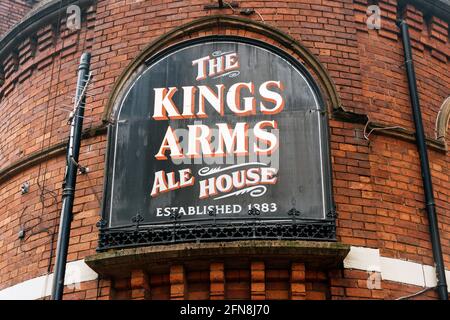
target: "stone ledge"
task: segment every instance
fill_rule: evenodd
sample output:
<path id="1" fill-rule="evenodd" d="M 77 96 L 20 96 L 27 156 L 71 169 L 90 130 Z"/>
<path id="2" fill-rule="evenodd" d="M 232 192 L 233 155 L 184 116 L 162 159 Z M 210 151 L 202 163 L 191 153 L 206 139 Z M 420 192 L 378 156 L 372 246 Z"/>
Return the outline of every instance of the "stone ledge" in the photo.
<path id="1" fill-rule="evenodd" d="M 320 269 L 338 268 L 350 250 L 350 246 L 336 242 L 269 240 L 249 240 L 247 241 L 215 242 L 207 243 L 189 243 L 152 246 L 105 251 L 85 258 L 85 262 L 94 270 L 102 276 L 126 277 L 135 269 L 141 269 L 151 272 L 163 272 L 175 263 L 182 263 L 189 268 L 206 268 L 211 261 L 223 261 L 228 267 L 240 267 L 248 264 L 255 259 L 272 261 L 270 263 L 276 266 L 287 265 L 294 261 L 305 263 L 307 268 Z"/>

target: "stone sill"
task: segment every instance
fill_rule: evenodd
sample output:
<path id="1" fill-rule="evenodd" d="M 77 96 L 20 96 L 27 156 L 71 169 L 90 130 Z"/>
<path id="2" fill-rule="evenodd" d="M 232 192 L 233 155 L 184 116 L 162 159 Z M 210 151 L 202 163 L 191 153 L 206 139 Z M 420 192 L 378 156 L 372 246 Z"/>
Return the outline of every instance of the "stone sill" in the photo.
<path id="1" fill-rule="evenodd" d="M 184 243 L 111 250 L 86 257 L 85 261 L 91 268 L 102 276 L 111 277 L 128 277 L 132 270 L 139 269 L 154 273 L 165 272 L 174 264 L 182 264 L 186 267 L 198 270 L 208 268 L 210 261 L 223 261 L 228 268 L 237 268 L 246 266 L 253 260 L 268 261 L 271 266 L 275 268 L 286 266 L 293 262 L 304 262 L 307 269 L 323 270 L 335 268 L 339 268 L 350 250 L 350 246 L 336 242 L 302 241 L 278 240 L 250 240 L 248 241 L 214 242 L 208 243 Z"/>

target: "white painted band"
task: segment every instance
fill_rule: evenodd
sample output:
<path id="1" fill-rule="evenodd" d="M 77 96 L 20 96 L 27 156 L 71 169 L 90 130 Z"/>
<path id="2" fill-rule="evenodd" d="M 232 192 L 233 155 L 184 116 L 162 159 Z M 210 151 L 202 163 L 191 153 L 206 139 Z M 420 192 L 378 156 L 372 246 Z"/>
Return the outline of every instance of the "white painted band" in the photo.
<path id="1" fill-rule="evenodd" d="M 363 270 L 369 272 L 379 272 L 382 279 L 396 282 L 424 287 L 435 287 L 437 282 L 434 266 L 424 265 L 418 263 L 384 257 L 380 256 L 378 249 L 359 247 L 352 247 L 344 262 L 344 268 Z M 53 278 L 53 273 L 28 280 L 4 289 L 0 291 L 0 300 L 36 300 L 50 295 Z M 78 260 L 67 264 L 67 269 L 65 279 L 65 285 L 73 286 L 75 287 L 80 283 L 97 279 L 97 274 L 85 264 L 84 260 Z M 447 284 L 450 289 L 450 271 L 446 271 Z"/>
<path id="2" fill-rule="evenodd" d="M 351 249 L 344 261 L 344 268 L 349 269 L 354 269 L 363 270 L 369 272 L 380 272 L 382 280 L 386 280 L 424 287 L 433 287 L 437 285 L 437 280 L 434 266 L 425 265 L 414 262 L 384 257 L 380 256 L 379 249 L 374 249 L 362 247 L 351 247 Z M 446 270 L 447 285 L 450 290 L 450 271 Z"/>
<path id="3" fill-rule="evenodd" d="M 0 291 L 0 300 L 34 300 L 43 298 L 51 295 L 51 292 L 53 280 L 53 274 L 46 275 L 31 279 L 1 290 Z M 84 259 L 67 263 L 64 284 L 76 288 L 80 283 L 97 279 L 97 274 L 85 264 Z"/>

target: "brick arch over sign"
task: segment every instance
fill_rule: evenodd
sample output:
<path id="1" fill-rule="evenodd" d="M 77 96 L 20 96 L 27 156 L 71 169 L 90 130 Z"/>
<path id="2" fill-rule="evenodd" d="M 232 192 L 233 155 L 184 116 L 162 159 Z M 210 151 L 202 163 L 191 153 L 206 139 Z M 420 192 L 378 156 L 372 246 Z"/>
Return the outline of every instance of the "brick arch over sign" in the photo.
<path id="1" fill-rule="evenodd" d="M 128 83 L 133 80 L 134 76 L 139 73 L 144 62 L 163 50 L 168 47 L 181 41 L 207 35 L 242 35 L 243 32 L 245 37 L 257 39 L 267 42 L 277 47 L 302 62 L 314 78 L 320 88 L 329 111 L 344 110 L 334 83 L 329 74 L 324 66 L 308 48 L 299 41 L 275 27 L 252 20 L 234 16 L 216 15 L 198 19 L 176 28 L 153 41 L 144 49 L 122 73 L 116 81 L 110 95 L 106 106 L 103 113 L 103 121 L 109 121 L 114 120 L 114 109 Z"/>

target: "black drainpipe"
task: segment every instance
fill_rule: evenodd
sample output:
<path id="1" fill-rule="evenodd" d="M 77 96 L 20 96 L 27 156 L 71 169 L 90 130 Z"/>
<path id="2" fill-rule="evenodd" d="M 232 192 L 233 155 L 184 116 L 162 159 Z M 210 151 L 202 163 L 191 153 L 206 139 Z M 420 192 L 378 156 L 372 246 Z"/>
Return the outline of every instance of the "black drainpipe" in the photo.
<path id="1" fill-rule="evenodd" d="M 84 115 L 87 83 L 89 76 L 91 53 L 84 52 L 81 57 L 78 69 L 78 78 L 75 99 L 75 106 L 71 121 L 69 141 L 67 149 L 67 159 L 66 172 L 63 185 L 62 202 L 59 230 L 57 245 L 56 258 L 52 288 L 51 300 L 62 300 L 64 288 L 64 282 L 66 269 L 67 255 L 70 238 L 70 231 L 73 212 L 73 203 L 74 203 L 77 174 L 79 167 L 78 163 Z"/>
<path id="2" fill-rule="evenodd" d="M 416 132 L 416 141 L 420 159 L 422 176 L 426 205 L 426 209 L 428 217 L 432 248 L 436 269 L 436 273 L 438 281 L 437 286 L 438 295 L 441 300 L 448 300 L 448 295 L 444 264 L 441 245 L 433 191 L 432 182 L 430 171 L 425 137 L 421 114 L 414 66 L 413 62 L 411 46 L 408 25 L 403 19 L 397 22 L 401 32 L 404 50 L 405 64 L 408 80 L 410 96 Z"/>

